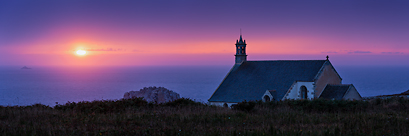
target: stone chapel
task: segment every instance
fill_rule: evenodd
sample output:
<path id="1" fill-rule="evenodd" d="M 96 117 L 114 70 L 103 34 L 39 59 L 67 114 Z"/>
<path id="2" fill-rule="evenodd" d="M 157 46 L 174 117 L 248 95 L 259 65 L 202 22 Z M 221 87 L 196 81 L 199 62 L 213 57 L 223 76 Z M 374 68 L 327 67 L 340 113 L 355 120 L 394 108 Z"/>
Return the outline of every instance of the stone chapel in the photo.
<path id="1" fill-rule="evenodd" d="M 348 100 L 361 100 L 362 98 L 356 89 L 352 84 L 342 84 L 342 79 L 328 59 L 328 55 L 325 60 L 281 60 L 259 61 L 248 61 L 246 53 L 246 41 L 242 39 L 241 34 L 240 37 L 236 42 L 236 46 L 235 63 L 208 101 L 213 105 L 217 105 L 221 106 L 226 104 L 230 106 L 239 102 L 245 101 L 255 101 L 259 100 L 264 101 L 277 101 L 287 99 L 314 99 L 321 98 L 325 99 Z"/>

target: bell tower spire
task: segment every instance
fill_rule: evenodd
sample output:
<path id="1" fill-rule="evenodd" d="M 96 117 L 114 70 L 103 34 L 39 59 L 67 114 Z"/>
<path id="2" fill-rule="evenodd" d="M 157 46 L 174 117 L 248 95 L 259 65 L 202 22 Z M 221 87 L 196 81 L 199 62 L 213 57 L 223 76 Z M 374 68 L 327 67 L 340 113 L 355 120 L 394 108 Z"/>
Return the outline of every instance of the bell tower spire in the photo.
<path id="1" fill-rule="evenodd" d="M 236 65 L 237 63 L 241 64 L 242 62 L 247 61 L 246 49 L 246 45 L 247 45 L 245 41 L 246 40 L 243 40 L 241 33 L 241 29 L 240 32 L 240 39 L 238 40 L 236 40 L 236 50 L 235 61 Z"/>

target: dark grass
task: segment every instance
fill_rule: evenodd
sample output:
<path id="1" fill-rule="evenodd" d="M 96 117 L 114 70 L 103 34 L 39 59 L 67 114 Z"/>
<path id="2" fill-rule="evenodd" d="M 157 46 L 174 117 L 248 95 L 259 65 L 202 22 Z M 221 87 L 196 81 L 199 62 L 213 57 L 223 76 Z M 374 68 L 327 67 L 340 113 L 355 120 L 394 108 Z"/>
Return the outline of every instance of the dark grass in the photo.
<path id="1" fill-rule="evenodd" d="M 52 107 L 40 104 L 26 106 L 0 107 L 0 135 L 116 135 L 211 135 L 261 135 L 361 135 L 365 136 L 372 135 L 409 135 L 409 100 L 401 98 L 384 99 L 378 99 L 366 101 L 347 101 L 325 100 L 318 99 L 310 101 L 304 100 L 290 100 L 266 103 L 256 102 L 242 102 L 232 109 L 207 105 L 187 99 L 182 99 L 162 104 L 149 103 L 139 98 L 131 99 L 111 100 L 87 102 L 69 103 Z"/>

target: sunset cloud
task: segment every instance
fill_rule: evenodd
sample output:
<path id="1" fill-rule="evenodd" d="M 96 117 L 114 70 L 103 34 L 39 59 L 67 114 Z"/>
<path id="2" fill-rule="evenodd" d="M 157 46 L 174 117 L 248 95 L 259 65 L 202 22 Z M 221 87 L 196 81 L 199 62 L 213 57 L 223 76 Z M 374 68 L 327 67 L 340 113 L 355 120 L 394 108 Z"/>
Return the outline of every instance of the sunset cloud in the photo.
<path id="1" fill-rule="evenodd" d="M 405 54 L 402 52 L 380 52 L 383 54 Z"/>
<path id="2" fill-rule="evenodd" d="M 320 52 L 322 53 L 335 54 L 339 52 L 336 51 L 329 51 L 325 52 Z"/>
<path id="3" fill-rule="evenodd" d="M 86 49 L 86 51 L 126 51 L 126 50 L 119 48 L 121 49 L 106 48 L 108 49 Z"/>
<path id="4" fill-rule="evenodd" d="M 350 54 L 368 54 L 373 52 L 369 51 L 364 51 L 356 50 L 358 51 L 353 51 L 347 52 Z"/>

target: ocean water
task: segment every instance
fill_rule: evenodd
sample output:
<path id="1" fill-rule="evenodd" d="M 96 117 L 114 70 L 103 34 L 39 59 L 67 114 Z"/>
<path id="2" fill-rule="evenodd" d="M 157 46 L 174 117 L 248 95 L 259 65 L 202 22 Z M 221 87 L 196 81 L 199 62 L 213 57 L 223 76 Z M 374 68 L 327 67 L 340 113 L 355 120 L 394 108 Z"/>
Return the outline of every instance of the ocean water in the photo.
<path id="1" fill-rule="evenodd" d="M 101 100 L 113 100 L 123 98 L 123 93 L 133 90 L 138 90 L 144 87 L 155 86 L 162 86 L 178 93 L 183 97 L 193 99 L 197 101 L 206 102 L 231 68 L 231 66 L 153 66 L 127 67 L 35 67 L 29 70 L 23 70 L 18 67 L 0 67 L 0 105 L 6 106 L 23 105 L 30 105 L 38 103 L 53 106 L 58 103 L 62 104 L 70 102 Z M 409 89 L 409 67 L 378 67 L 340 66 L 336 66 L 336 69 L 343 79 L 343 83 L 353 83 L 362 96 L 373 96 L 378 95 L 400 93 Z"/>
<path id="2" fill-rule="evenodd" d="M 361 96 L 365 97 L 381 95 L 396 94 L 404 92 L 409 90 L 409 66 L 339 66 L 335 66 L 335 68 L 340 75 L 343 80 L 343 84 L 353 84 L 361 95 Z"/>

